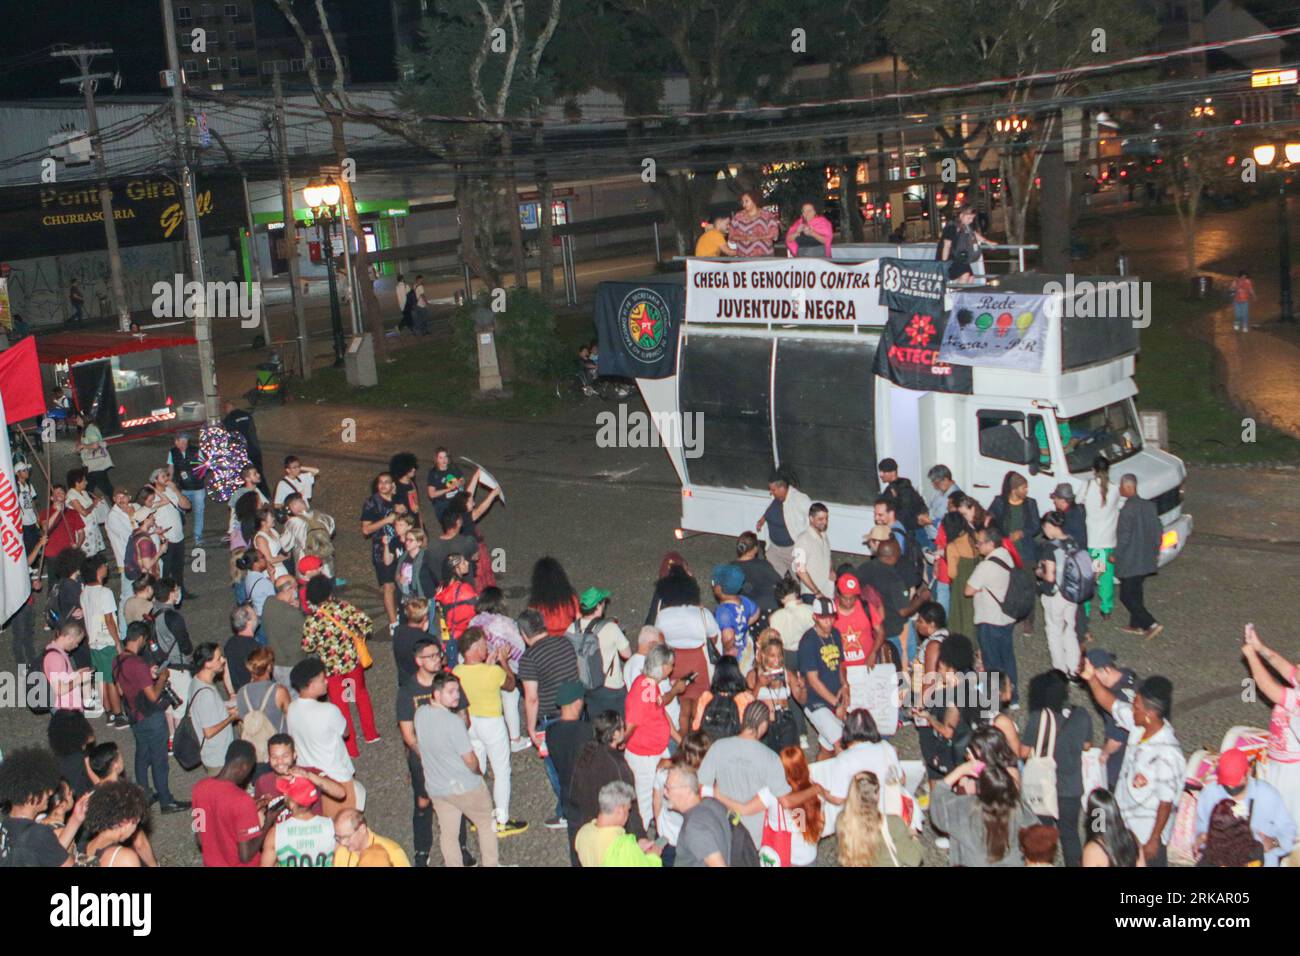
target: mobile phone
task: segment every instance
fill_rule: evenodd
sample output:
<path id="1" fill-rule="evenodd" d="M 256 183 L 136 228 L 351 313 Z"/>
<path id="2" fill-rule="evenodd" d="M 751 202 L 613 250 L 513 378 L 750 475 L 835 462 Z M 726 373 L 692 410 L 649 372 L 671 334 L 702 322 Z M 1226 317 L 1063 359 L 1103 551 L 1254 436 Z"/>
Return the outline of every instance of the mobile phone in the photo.
<path id="1" fill-rule="evenodd" d="M 683 678 L 687 684 L 692 683 L 696 680 L 698 676 L 698 672 L 693 672 L 689 673 Z"/>
<path id="2" fill-rule="evenodd" d="M 985 761 L 975 761 L 971 769 L 972 772 L 972 776 L 978 777 L 982 774 L 986 766 Z"/>

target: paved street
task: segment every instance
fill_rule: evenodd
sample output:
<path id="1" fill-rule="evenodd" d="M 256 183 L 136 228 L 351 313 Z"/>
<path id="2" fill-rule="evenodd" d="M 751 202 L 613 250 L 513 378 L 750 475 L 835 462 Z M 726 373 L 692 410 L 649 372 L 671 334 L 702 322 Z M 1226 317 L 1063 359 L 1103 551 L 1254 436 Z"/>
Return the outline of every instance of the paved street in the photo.
<path id="1" fill-rule="evenodd" d="M 351 581 L 346 596 L 380 619 L 382 611 L 356 518 L 371 479 L 394 451 L 413 450 L 425 468 L 440 443 L 489 467 L 502 479 L 508 499 L 482 522 L 490 548 L 504 548 L 506 567 L 502 580 L 513 613 L 522 607 L 532 561 L 545 554 L 560 556 L 578 589 L 594 584 L 612 589 L 614 612 L 633 635 L 641 622 L 662 551 L 677 547 L 701 574 L 733 554 L 731 541 L 704 536 L 673 542 L 680 493 L 671 468 L 661 449 L 603 449 L 595 446 L 595 414 L 605 406 L 591 402 L 536 422 L 491 421 L 323 406 L 272 408 L 256 412 L 269 470 L 289 450 L 324 469 L 316 497 L 319 507 L 339 518 L 340 573 Z M 1186 750 L 1217 743 L 1232 723 L 1266 724 L 1267 708 L 1241 699 L 1244 670 L 1237 650 L 1244 621 L 1254 621 L 1263 637 L 1286 654 L 1300 653 L 1291 633 L 1296 610 L 1277 573 L 1300 553 L 1300 486 L 1293 471 L 1194 468 L 1189 478 L 1187 507 L 1196 517 L 1196 532 L 1183 556 L 1148 585 L 1148 601 L 1167 629 L 1152 642 L 1120 634 L 1121 614 L 1093 628 L 1098 641 L 1142 674 L 1165 673 L 1175 684 L 1173 721 Z M 375 830 L 411 847 L 410 798 L 401 743 L 393 719 L 394 665 L 386 643 L 379 643 L 368 679 L 384 738 L 379 744 L 364 746 L 356 767 L 370 794 L 368 814 Z M 539 826 L 554 805 L 536 753 L 527 750 L 511 760 L 515 782 L 511 816 L 531 822 L 529 832 L 502 842 L 503 862 L 521 865 L 565 865 L 564 835 Z M 202 597 L 184 609 L 197 639 L 225 640 L 230 602 L 224 551 L 208 554 L 208 573 L 192 582 Z M 152 827 L 161 862 L 172 865 L 198 864 L 184 815 L 155 818 Z M 162 444 L 141 442 L 115 447 L 114 483 L 134 487 L 164 455 Z M 11 708 L 0 711 L 0 739 L 5 749 L 43 740 L 45 720 Z M 1034 638 L 1016 638 L 1023 681 L 1048 665 L 1042 629 Z M 172 787 L 183 798 L 200 775 L 183 773 L 173 764 Z M 915 735 L 905 728 L 893 741 L 905 757 L 916 757 Z M 131 734 L 96 723 L 102 737 L 113 737 L 131 757 Z M 209 505 L 208 530 L 218 534 L 226 509 Z M 357 442 L 341 443 L 341 419 L 355 419 Z M 72 464 L 66 441 L 54 459 L 56 475 Z M 0 667 L 14 668 L 7 640 L 0 649 Z"/>

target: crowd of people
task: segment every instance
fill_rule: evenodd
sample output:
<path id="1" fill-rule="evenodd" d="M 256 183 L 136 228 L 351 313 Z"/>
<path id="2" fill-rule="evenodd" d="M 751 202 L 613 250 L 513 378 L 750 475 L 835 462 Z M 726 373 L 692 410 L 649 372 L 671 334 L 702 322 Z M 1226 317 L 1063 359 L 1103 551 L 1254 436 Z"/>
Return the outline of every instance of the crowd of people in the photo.
<path id="1" fill-rule="evenodd" d="M 417 456 L 399 452 L 375 478 L 357 516 L 387 618 L 379 624 L 348 600 L 335 561 L 336 520 L 312 504 L 322 471 L 290 455 L 271 489 L 248 414 L 230 410 L 225 426 L 245 436 L 237 484 L 224 498 L 232 598 L 228 638 L 202 641 L 186 621 L 185 541 L 204 541 L 211 468 L 191 436 L 179 434 L 146 485 L 134 493 L 108 484 L 108 467 L 76 469 L 40 503 L 24 461 L 15 466 L 36 591 L 10 625 L 16 659 L 42 676 L 33 711 L 48 715 L 48 747 L 11 749 L 0 764 L 0 858 L 8 865 L 155 866 L 149 813 L 190 812 L 205 866 L 431 866 L 439 855 L 444 866 L 499 865 L 500 843 L 530 829 L 512 808 L 512 762 L 540 759 L 555 802 L 540 826 L 563 833 L 571 866 L 810 866 L 829 857 L 842 866 L 915 866 L 940 860 L 956 866 L 1162 866 L 1172 851 L 1208 866 L 1281 865 L 1293 853 L 1300 802 L 1297 668 L 1247 627 L 1241 650 L 1261 693 L 1275 706 L 1269 732 L 1223 750 L 1198 792 L 1187 791 L 1188 756 L 1174 731 L 1172 682 L 1135 674 L 1092 640 L 1090 621 L 1125 606 L 1128 634 L 1151 640 L 1162 630 L 1146 606 L 1143 585 L 1159 564 L 1160 518 L 1131 473 L 1113 480 L 1102 457 L 1082 490 L 1063 482 L 1042 515 L 1023 475 L 1011 471 L 988 509 L 963 492 L 948 466 L 932 466 L 925 495 L 884 458 L 863 562 L 836 564 L 827 533 L 834 516 L 783 470 L 770 476 L 771 500 L 722 561 L 698 576 L 679 552 L 663 555 L 640 628 L 624 630 L 606 585 L 576 586 L 554 556 L 533 564 L 526 601 L 511 609 L 498 585 L 482 525 L 501 493 L 494 480 L 438 448 L 422 482 Z M 411 845 L 370 830 L 367 789 L 354 764 L 362 746 L 380 740 L 390 699 L 410 772 Z M 1039 610 L 1052 669 L 1021 679 L 1014 636 L 1034 634 Z M 391 642 L 397 686 L 368 685 L 377 631 Z M 186 801 L 172 791 L 172 761 L 202 774 Z M 96 726 L 133 733 L 133 775 L 115 741 Z M 913 734 L 921 760 L 902 760 L 894 744 Z M 893 682 L 885 704 L 866 690 L 881 673 Z M 96 434 L 81 433 L 77 451 L 98 462 Z"/>

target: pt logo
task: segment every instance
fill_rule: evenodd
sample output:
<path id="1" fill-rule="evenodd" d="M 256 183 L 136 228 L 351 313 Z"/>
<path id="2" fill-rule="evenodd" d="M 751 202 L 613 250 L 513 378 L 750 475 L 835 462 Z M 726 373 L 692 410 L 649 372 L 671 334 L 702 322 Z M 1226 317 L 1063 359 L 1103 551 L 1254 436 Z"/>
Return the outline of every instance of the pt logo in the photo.
<path id="1" fill-rule="evenodd" d="M 627 294 L 620 305 L 618 313 L 621 334 L 624 346 L 629 355 L 644 364 L 655 364 L 663 358 L 667 345 L 667 329 L 670 313 L 667 303 L 658 293 L 641 287 Z"/>
<path id="2" fill-rule="evenodd" d="M 922 348 L 928 345 L 931 338 L 937 332 L 931 316 L 924 314 L 913 314 L 911 320 L 906 328 L 905 333 L 913 347 Z"/>

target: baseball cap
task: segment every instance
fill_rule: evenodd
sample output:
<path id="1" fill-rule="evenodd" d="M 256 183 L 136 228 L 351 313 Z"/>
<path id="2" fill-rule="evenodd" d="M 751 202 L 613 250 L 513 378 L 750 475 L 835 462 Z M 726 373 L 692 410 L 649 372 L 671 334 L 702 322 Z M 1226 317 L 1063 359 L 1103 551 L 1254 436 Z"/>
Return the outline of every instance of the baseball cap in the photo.
<path id="1" fill-rule="evenodd" d="M 840 593 L 855 595 L 860 592 L 860 583 L 857 577 L 853 574 L 846 572 L 839 576 L 836 583 L 837 589 Z"/>
<path id="2" fill-rule="evenodd" d="M 814 598 L 813 605 L 813 614 L 817 617 L 832 617 L 836 616 L 836 609 L 834 603 L 830 598 L 822 597 Z"/>
<path id="3" fill-rule="evenodd" d="M 888 539 L 893 535 L 893 531 L 889 526 L 873 524 L 864 539 L 865 542 L 876 541 L 883 541 Z"/>
<path id="4" fill-rule="evenodd" d="M 1116 667 L 1117 660 L 1116 656 L 1104 649 L 1100 648 L 1092 648 L 1087 651 L 1085 655 L 1089 662 L 1096 668 Z"/>
<path id="5" fill-rule="evenodd" d="M 1049 497 L 1070 501 L 1075 501 L 1075 491 L 1069 483 L 1063 482 L 1057 485 Z"/>
<path id="6" fill-rule="evenodd" d="M 311 780 L 304 776 L 294 776 L 292 777 L 277 777 L 276 782 L 277 790 L 300 806 L 309 807 L 315 804 L 319 799 L 319 792 Z"/>
<path id="7" fill-rule="evenodd" d="M 300 575 L 323 568 L 323 561 L 319 556 L 311 555 L 306 555 L 297 564 L 297 569 Z"/>
<path id="8" fill-rule="evenodd" d="M 137 524 L 141 522 L 146 518 L 154 513 L 152 509 L 144 505 L 136 504 L 132 512 L 132 520 Z"/>
<path id="9" fill-rule="evenodd" d="M 1229 788 L 1236 788 L 1244 782 L 1249 774 L 1250 762 L 1246 753 L 1238 748 L 1233 748 L 1220 755 L 1217 768 L 1217 780 L 1223 786 Z"/>
<path id="10" fill-rule="evenodd" d="M 603 601 L 610 597 L 611 592 L 605 589 L 594 587 L 590 587 L 581 593 L 579 600 L 581 609 L 585 611 L 594 609 Z"/>
<path id="11" fill-rule="evenodd" d="M 30 471 L 31 466 L 29 464 L 22 456 L 14 456 L 13 461 L 13 469 L 15 473 L 19 471 Z"/>
<path id="12" fill-rule="evenodd" d="M 724 595 L 736 595 L 742 590 L 745 581 L 744 574 L 741 568 L 734 564 L 722 564 L 714 567 L 712 574 L 712 580 L 720 589 Z"/>
<path id="13" fill-rule="evenodd" d="M 571 680 L 563 683 L 557 688 L 555 699 L 557 706 L 564 706 L 583 699 L 585 695 L 585 687 L 580 681 Z"/>

